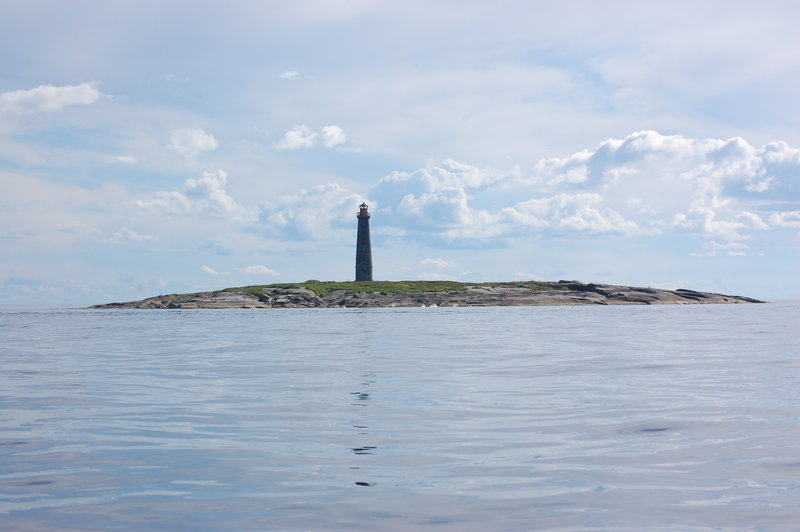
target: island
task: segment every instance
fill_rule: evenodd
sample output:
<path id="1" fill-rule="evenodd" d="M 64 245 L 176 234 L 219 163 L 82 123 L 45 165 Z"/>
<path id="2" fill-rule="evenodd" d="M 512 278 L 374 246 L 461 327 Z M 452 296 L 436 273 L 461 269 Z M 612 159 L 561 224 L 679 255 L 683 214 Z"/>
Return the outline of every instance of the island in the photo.
<path id="1" fill-rule="evenodd" d="M 537 281 L 476 283 L 448 281 L 367 281 L 345 282 L 310 280 L 302 283 L 287 283 L 227 288 L 215 291 L 180 294 L 161 295 L 137 301 L 95 305 L 89 308 L 102 309 L 209 309 L 232 308 L 348 308 L 375 307 L 460 307 L 493 306 L 591 305 L 707 304 L 764 303 L 759 300 L 742 296 L 734 296 L 683 289 L 672 290 L 568 281 L 546 282 Z"/>

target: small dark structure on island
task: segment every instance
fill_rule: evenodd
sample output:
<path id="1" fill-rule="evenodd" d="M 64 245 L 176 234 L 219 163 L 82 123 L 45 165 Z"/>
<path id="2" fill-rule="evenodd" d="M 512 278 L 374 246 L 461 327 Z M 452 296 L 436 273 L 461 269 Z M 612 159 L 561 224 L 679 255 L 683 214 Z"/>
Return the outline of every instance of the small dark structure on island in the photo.
<path id="1" fill-rule="evenodd" d="M 370 214 L 366 203 L 360 204 L 360 210 L 357 216 L 358 220 L 355 272 L 355 281 L 372 281 L 372 263 L 370 233 L 369 222 Z"/>

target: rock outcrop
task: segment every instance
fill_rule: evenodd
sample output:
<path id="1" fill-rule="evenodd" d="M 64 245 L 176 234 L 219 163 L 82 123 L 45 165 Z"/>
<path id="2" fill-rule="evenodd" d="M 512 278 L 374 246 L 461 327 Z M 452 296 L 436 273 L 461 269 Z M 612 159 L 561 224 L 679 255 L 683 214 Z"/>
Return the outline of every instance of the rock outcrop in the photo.
<path id="1" fill-rule="evenodd" d="M 371 290 L 360 287 L 347 288 L 348 283 L 309 283 L 310 288 L 300 283 L 296 285 L 271 285 L 225 289 L 219 291 L 157 296 L 138 301 L 97 305 L 90 308 L 165 309 L 235 308 L 341 308 L 374 307 L 413 307 L 583 305 L 587 304 L 610 305 L 653 304 L 742 303 L 763 303 L 757 299 L 682 289 L 674 290 L 560 281 L 556 283 L 449 283 L 451 289 L 391 291 L 392 283 L 382 283 L 382 287 L 390 286 L 389 290 Z M 318 289 L 329 285 L 335 288 Z M 336 288 L 342 284 L 346 288 Z"/>

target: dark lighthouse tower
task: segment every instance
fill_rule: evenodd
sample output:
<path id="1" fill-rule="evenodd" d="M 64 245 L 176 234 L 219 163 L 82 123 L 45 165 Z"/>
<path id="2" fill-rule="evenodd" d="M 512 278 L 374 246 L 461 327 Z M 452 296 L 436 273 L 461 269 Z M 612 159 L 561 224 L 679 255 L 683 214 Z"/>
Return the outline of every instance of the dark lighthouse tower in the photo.
<path id="1" fill-rule="evenodd" d="M 368 207 L 364 202 L 360 206 L 360 210 L 357 216 L 358 222 L 355 273 L 355 281 L 372 281 L 372 263 L 370 233 L 369 222 L 370 215 L 368 211 Z"/>

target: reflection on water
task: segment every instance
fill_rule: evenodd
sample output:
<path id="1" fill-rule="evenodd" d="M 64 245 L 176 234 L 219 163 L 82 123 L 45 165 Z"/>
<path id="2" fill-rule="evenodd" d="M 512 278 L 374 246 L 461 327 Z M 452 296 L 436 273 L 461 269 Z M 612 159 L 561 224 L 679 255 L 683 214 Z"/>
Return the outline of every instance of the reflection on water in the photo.
<path id="1" fill-rule="evenodd" d="M 359 446 L 349 448 L 356 455 L 372 455 L 378 446 L 362 444 L 362 442 L 370 442 L 369 435 L 369 426 L 368 421 L 370 413 L 364 410 L 353 411 L 357 419 L 351 423 L 352 428 L 357 429 Z M 355 396 L 355 402 L 351 403 L 352 406 L 361 407 L 367 407 L 368 403 L 371 398 L 371 389 L 376 381 L 374 374 L 361 374 L 360 391 L 350 392 L 350 396 Z M 354 483 L 359 486 L 371 486 L 375 483 L 359 480 Z M 354 466 L 350 469 L 360 469 L 360 466 Z"/>
<path id="2" fill-rule="evenodd" d="M 0 529 L 5 530 L 387 530 L 691 530 L 727 529 L 792 530 L 800 518 L 798 469 L 797 406 L 800 401 L 800 308 L 796 302 L 764 305 L 540 308 L 209 311 L 85 311 L 0 313 Z"/>
<path id="3" fill-rule="evenodd" d="M 372 451 L 378 447 L 372 446 L 364 446 L 362 447 L 352 448 L 351 450 L 356 454 L 373 454 Z"/>
<path id="4" fill-rule="evenodd" d="M 360 403 L 355 403 L 356 405 L 361 406 L 365 406 L 367 405 L 363 402 L 369 399 L 370 395 L 369 393 L 360 391 L 358 392 L 351 392 L 351 395 L 356 395 L 359 402 Z"/>

